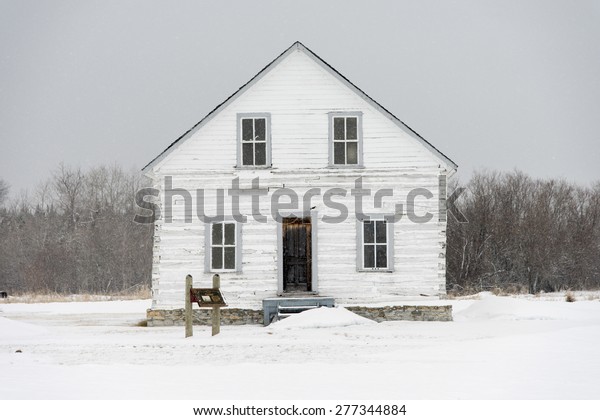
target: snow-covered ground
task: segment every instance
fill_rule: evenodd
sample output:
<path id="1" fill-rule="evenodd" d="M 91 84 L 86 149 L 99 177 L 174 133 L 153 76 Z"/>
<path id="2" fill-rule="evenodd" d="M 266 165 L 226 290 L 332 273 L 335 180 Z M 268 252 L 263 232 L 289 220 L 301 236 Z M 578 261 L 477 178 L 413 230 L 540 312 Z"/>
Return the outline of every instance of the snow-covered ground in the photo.
<path id="1" fill-rule="evenodd" d="M 539 297 L 499 297 L 483 294 L 477 299 L 444 301 L 453 305 L 455 322 L 389 322 L 377 324 L 360 318 L 343 309 L 322 309 L 297 315 L 268 327 L 254 326 L 223 326 L 219 336 L 211 337 L 209 327 L 194 326 L 194 337 L 185 340 L 183 327 L 147 328 L 135 326 L 144 316 L 150 301 L 75 302 L 32 304 L 0 304 L 0 399 L 11 399 L 391 399 L 600 399 L 600 301 L 580 295 L 577 302 L 569 303 L 551 295 Z"/>

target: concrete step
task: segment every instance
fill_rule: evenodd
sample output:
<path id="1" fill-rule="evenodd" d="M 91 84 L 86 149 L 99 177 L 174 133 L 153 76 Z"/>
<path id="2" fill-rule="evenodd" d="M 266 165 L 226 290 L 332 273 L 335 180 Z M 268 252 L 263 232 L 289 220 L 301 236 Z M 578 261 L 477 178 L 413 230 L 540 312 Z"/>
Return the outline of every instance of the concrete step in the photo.
<path id="1" fill-rule="evenodd" d="M 263 299 L 263 322 L 265 326 L 272 322 L 290 315 L 291 314 L 303 312 L 304 310 L 313 309 L 324 306 L 329 307 L 334 307 L 335 303 L 333 297 L 317 296 L 282 296 L 280 297 Z"/>
<path id="2" fill-rule="evenodd" d="M 278 306 L 277 319 L 278 320 L 289 317 L 291 315 L 303 312 L 304 311 L 320 307 L 316 305 L 299 305 L 297 306 Z"/>
<path id="3" fill-rule="evenodd" d="M 307 305 L 305 306 L 282 306 L 278 307 L 279 311 L 279 312 L 290 313 L 298 313 L 306 310 L 318 308 L 318 306 L 312 305 Z"/>

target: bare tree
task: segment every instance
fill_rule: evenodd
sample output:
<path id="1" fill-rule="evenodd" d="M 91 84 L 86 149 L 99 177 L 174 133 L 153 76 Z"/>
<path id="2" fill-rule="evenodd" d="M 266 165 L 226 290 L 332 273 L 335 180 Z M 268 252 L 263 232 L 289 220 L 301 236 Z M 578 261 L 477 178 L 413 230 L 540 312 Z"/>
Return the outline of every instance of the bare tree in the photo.
<path id="1" fill-rule="evenodd" d="M 117 166 L 102 166 L 85 171 L 60 165 L 50 179 L 40 184 L 33 195 L 24 194 L 18 199 L 14 200 L 9 208 L 0 209 L 0 216 L 3 220 L 0 224 L 0 288 L 14 292 L 23 291 L 69 293 L 113 293 L 128 289 L 136 285 L 149 285 L 150 279 L 152 239 L 152 225 L 139 225 L 134 222 L 134 206 L 135 188 L 143 184 L 140 172 L 127 173 Z"/>
<path id="2" fill-rule="evenodd" d="M 506 291 L 535 293 L 542 291 L 600 288 L 600 182 L 588 188 L 570 184 L 562 180 L 534 180 L 519 171 L 510 173 L 476 173 L 467 185 L 467 191 L 456 204 L 469 220 L 468 224 L 459 224 L 450 217 L 448 223 L 448 269 L 447 274 L 449 290 L 467 293 L 497 288 Z"/>
<path id="3" fill-rule="evenodd" d="M 8 197 L 9 191 L 9 186 L 7 182 L 1 179 L 0 180 L 0 207 Z"/>

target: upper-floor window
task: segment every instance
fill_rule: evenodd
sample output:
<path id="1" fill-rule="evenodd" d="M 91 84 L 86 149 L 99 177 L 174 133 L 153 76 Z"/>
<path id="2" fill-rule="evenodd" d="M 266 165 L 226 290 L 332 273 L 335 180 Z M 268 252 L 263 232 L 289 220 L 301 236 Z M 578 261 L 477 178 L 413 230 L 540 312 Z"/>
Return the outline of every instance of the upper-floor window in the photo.
<path id="1" fill-rule="evenodd" d="M 330 113 L 330 164 L 336 166 L 358 166 L 362 165 L 362 113 Z"/>
<path id="2" fill-rule="evenodd" d="M 266 167 L 270 166 L 270 114 L 263 113 L 259 114 L 238 114 L 238 167 Z"/>

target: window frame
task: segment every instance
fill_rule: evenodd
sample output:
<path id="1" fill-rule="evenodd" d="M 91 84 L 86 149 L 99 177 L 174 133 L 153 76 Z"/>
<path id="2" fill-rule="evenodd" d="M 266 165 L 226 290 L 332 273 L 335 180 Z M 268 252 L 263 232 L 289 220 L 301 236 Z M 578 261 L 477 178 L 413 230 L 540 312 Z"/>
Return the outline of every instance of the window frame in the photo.
<path id="1" fill-rule="evenodd" d="M 226 218 L 212 222 L 205 223 L 205 273 L 242 273 L 242 224 L 237 222 L 232 218 Z M 212 269 L 212 249 L 213 247 L 212 240 L 213 225 L 217 224 L 233 224 L 235 236 L 234 242 L 235 254 L 235 267 L 232 269 L 221 268 L 223 269 Z M 225 248 L 225 244 L 221 244 L 221 248 Z M 224 258 L 223 260 L 223 267 L 224 265 Z"/>
<path id="2" fill-rule="evenodd" d="M 329 153 L 329 167 L 340 168 L 364 168 L 363 157 L 363 136 L 362 117 L 363 113 L 359 111 L 355 112 L 328 112 L 329 126 L 329 137 L 328 141 Z M 335 164 L 334 147 L 335 142 L 334 137 L 334 119 L 342 117 L 344 118 L 353 117 L 357 119 L 357 164 Z M 348 143 L 347 139 L 343 142 Z"/>
<path id="3" fill-rule="evenodd" d="M 393 216 L 378 214 L 364 215 L 366 216 L 363 218 L 357 218 L 356 229 L 357 227 L 357 271 L 362 272 L 386 272 L 390 273 L 394 271 L 394 221 Z M 365 267 L 364 242 L 364 223 L 370 221 L 386 221 L 386 254 L 387 266 L 379 268 L 377 267 Z"/>
<path id="4" fill-rule="evenodd" d="M 271 113 L 237 113 L 236 135 L 237 137 L 237 158 L 236 169 L 257 169 L 270 168 L 272 167 L 271 156 Z M 245 119 L 265 119 L 265 141 L 266 145 L 265 158 L 265 165 L 243 165 L 242 128 L 243 130 L 242 121 Z M 254 139 L 252 143 L 257 143 Z"/>

